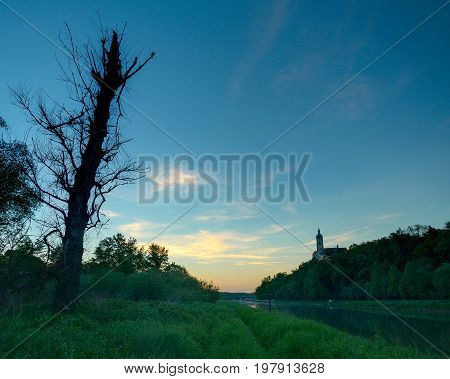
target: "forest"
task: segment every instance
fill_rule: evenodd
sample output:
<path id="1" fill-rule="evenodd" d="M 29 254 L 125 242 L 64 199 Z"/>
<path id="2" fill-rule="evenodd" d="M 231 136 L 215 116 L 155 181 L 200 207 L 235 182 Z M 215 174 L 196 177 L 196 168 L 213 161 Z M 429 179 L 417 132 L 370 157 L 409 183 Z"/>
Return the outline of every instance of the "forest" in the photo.
<path id="1" fill-rule="evenodd" d="M 337 254 L 328 260 L 311 260 L 301 264 L 289 274 L 281 273 L 264 278 L 255 291 L 257 298 L 264 299 L 268 298 L 289 300 L 294 299 L 298 300 L 365 299 L 450 299 L 450 222 L 447 222 L 444 228 L 438 229 L 428 226 L 417 225 L 395 231 L 388 236 L 373 241 L 351 245 L 347 251 Z"/>

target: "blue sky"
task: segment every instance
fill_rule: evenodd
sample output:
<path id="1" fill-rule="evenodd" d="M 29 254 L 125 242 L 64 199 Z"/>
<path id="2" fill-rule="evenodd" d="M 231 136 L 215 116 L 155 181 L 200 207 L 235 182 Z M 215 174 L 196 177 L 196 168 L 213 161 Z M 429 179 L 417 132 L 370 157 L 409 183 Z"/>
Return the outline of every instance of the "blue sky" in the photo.
<path id="1" fill-rule="evenodd" d="M 103 25 L 120 27 L 127 21 L 126 44 L 129 53 L 156 51 L 156 58 L 132 81 L 127 98 L 196 154 L 243 153 L 258 152 L 351 77 L 442 5 L 444 1 L 315 2 L 311 1 L 199 1 L 192 3 L 177 1 L 113 1 L 43 2 L 9 0 L 5 2 L 54 41 L 67 20 L 77 41 L 95 40 L 97 13 L 101 14 Z M 261 205 L 307 245 L 312 241 L 320 224 L 327 245 L 339 244 L 344 246 L 385 235 L 397 228 L 419 223 L 441 226 L 450 219 L 450 92 L 450 26 L 450 9 L 448 5 L 269 150 L 284 153 L 312 153 L 313 157 L 304 178 L 312 199 L 311 203 Z M 213 280 L 224 290 L 253 290 L 263 276 L 293 269 L 312 253 L 254 207 L 237 203 L 230 204 L 199 205 L 157 239 L 166 245 L 174 259 L 202 278 Z M 3 37 L 0 70 L 3 74 L 0 88 L 1 116 L 7 120 L 14 136 L 22 137 L 28 129 L 22 113 L 10 103 L 8 85 L 25 84 L 44 89 L 53 96 L 64 100 L 65 93 L 55 57 L 63 58 L 55 47 L 0 3 L 0 26 Z M 185 205 L 138 205 L 136 186 L 130 186 L 113 194 L 105 206 L 112 220 L 99 236 L 92 235 L 89 240 L 92 245 L 99 237 L 119 231 L 133 235 L 143 244 L 190 207 Z M 131 156 L 184 153 L 181 148 L 129 106 L 123 129 L 126 136 L 134 139 L 126 148 Z"/>

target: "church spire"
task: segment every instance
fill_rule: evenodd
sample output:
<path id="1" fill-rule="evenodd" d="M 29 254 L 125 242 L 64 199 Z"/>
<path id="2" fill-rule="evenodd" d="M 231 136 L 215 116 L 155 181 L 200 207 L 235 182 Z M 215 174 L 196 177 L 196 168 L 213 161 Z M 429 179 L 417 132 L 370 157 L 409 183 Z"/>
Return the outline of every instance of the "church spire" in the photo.
<path id="1" fill-rule="evenodd" d="M 317 250 L 316 251 L 320 254 L 323 250 L 324 249 L 323 242 L 323 237 L 320 231 L 320 227 L 318 227 L 318 234 L 316 236 L 316 246 Z"/>

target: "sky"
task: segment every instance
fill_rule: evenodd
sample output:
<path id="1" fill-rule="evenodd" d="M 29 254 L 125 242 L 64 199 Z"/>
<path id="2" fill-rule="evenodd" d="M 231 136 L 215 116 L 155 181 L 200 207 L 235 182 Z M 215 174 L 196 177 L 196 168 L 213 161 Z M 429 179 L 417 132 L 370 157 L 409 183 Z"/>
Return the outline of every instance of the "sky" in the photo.
<path id="1" fill-rule="evenodd" d="M 257 153 L 369 64 L 367 69 L 267 151 L 279 153 L 310 153 L 312 158 L 303 178 L 312 200 L 258 205 L 265 212 L 236 200 L 231 203 L 199 204 L 190 210 L 192 204 L 139 204 L 137 184 L 122 188 L 109 197 L 104 210 L 110 221 L 103 230 L 88 237 L 87 246 L 94 246 L 99 239 L 117 232 L 132 236 L 143 244 L 153 240 L 167 247 L 172 260 L 187 267 L 194 275 L 217 284 L 223 291 L 252 291 L 264 276 L 295 269 L 300 263 L 310 259 L 318 225 L 323 233 L 325 246 L 345 246 L 385 236 L 400 227 L 417 224 L 442 227 L 450 218 L 450 6 L 445 7 L 378 60 L 381 54 L 443 5 L 446 1 L 325 1 L 200 1 L 192 2 L 170 1 L 26 1 L 0 0 L 0 29 L 2 37 L 0 67 L 0 115 L 8 122 L 12 138 L 24 138 L 30 129 L 21 110 L 11 104 L 9 86 L 25 85 L 44 89 L 55 98 L 65 99 L 67 94 L 61 80 L 57 60 L 65 57 L 48 39 L 55 42 L 67 21 L 77 42 L 97 41 L 99 14 L 103 25 L 120 29 L 127 23 L 124 43 L 130 55 L 156 52 L 156 57 L 132 81 L 126 96 L 132 106 L 126 104 L 127 117 L 122 123 L 122 131 L 131 141 L 126 148 L 129 156 L 183 154 L 185 145 L 196 156 L 203 154 Z M 186 172 L 183 180 L 195 182 L 196 173 Z M 151 122 L 149 118 L 180 142 L 176 143 Z"/>

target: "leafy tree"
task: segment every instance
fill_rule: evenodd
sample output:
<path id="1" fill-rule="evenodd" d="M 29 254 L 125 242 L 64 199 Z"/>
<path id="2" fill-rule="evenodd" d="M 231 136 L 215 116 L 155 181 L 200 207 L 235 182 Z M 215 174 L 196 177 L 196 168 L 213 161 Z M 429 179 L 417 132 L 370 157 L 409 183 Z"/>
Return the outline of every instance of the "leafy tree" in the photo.
<path id="1" fill-rule="evenodd" d="M 317 264 L 311 265 L 308 269 L 305 278 L 305 293 L 309 299 L 326 299 L 335 297 L 334 290 L 330 275 L 331 271 L 329 266 L 324 262 L 317 262 Z"/>
<path id="2" fill-rule="evenodd" d="M 37 205 L 36 195 L 32 188 L 31 184 L 26 175 L 26 163 L 30 158 L 30 154 L 25 144 L 16 141 L 10 142 L 5 141 L 0 135 L 0 239 L 0 253 L 8 248 L 12 248 L 25 236 L 27 229 L 27 225 L 31 216 Z M 6 128 L 6 122 L 0 117 L 0 128 Z"/>
<path id="3" fill-rule="evenodd" d="M 153 243 L 149 245 L 144 255 L 146 263 L 145 269 L 152 268 L 159 270 L 163 270 L 167 268 L 169 264 L 169 260 L 168 251 L 165 247 Z"/>
<path id="4" fill-rule="evenodd" d="M 155 244 L 149 246 L 147 250 L 138 246 L 135 239 L 126 237 L 120 233 L 111 237 L 105 238 L 99 244 L 94 253 L 94 257 L 86 265 L 86 269 L 82 278 L 82 288 L 92 296 L 101 297 L 121 297 L 138 301 L 151 300 L 185 301 L 189 300 L 214 301 L 218 299 L 218 288 L 212 284 L 198 279 L 189 274 L 185 267 L 168 262 L 168 250 L 162 246 Z M 104 278 L 108 270 L 115 270 L 97 285 L 93 286 L 100 278 Z M 154 255 L 146 253 L 153 249 Z"/>
<path id="5" fill-rule="evenodd" d="M 371 271 L 371 278 L 368 286 L 368 290 L 370 294 L 376 298 L 386 298 L 386 276 L 383 267 L 379 262 L 375 262 Z"/>
<path id="6" fill-rule="evenodd" d="M 399 297 L 400 295 L 399 288 L 402 275 L 398 269 L 395 265 L 391 265 L 389 271 L 388 270 L 387 285 L 387 296 L 394 299 Z"/>
<path id="7" fill-rule="evenodd" d="M 176 272 L 186 276 L 190 274 L 188 272 L 187 269 L 183 266 L 181 266 L 173 262 L 171 262 L 165 267 L 165 271 L 168 272 Z"/>
<path id="8" fill-rule="evenodd" d="M 416 261 L 411 261 L 406 264 L 405 269 L 400 284 L 400 292 L 403 298 L 415 299 L 428 298 L 431 296 L 432 283 L 431 279 L 432 279 L 430 267 L 422 262 Z"/>
<path id="9" fill-rule="evenodd" d="M 256 288 L 255 293 L 259 299 L 268 299 L 272 291 L 271 288 L 273 286 L 274 280 L 271 276 L 267 276 L 262 279 L 262 280 L 261 284 Z"/>
<path id="10" fill-rule="evenodd" d="M 137 245 L 136 239 L 132 238 L 126 239 L 123 234 L 119 233 L 113 236 L 103 239 L 95 250 L 94 257 L 91 262 L 97 265 L 128 274 L 138 271 L 143 266 L 143 254 L 141 249 Z"/>
<path id="11" fill-rule="evenodd" d="M 95 250 L 93 259 L 90 262 L 90 267 L 94 268 L 98 266 L 104 267 L 128 274 L 135 272 L 142 272 L 152 270 L 178 272 L 188 275 L 187 270 L 183 267 L 169 262 L 168 250 L 163 246 L 153 243 L 145 249 L 138 246 L 136 238 L 126 238 L 123 234 L 119 233 L 113 236 L 103 239 Z"/>
<path id="12" fill-rule="evenodd" d="M 42 289 L 49 277 L 47 268 L 45 264 L 39 257 L 44 253 L 40 244 L 35 244 L 28 238 L 24 238 L 17 246 L 12 249 L 7 250 L 3 255 L 0 255 L 0 303 L 11 302 L 17 303 L 20 299 L 31 298 L 39 293 Z"/>
<path id="13" fill-rule="evenodd" d="M 437 294 L 438 298 L 445 299 L 450 299 L 450 263 L 444 263 L 434 271 L 432 275 L 432 281 Z"/>

